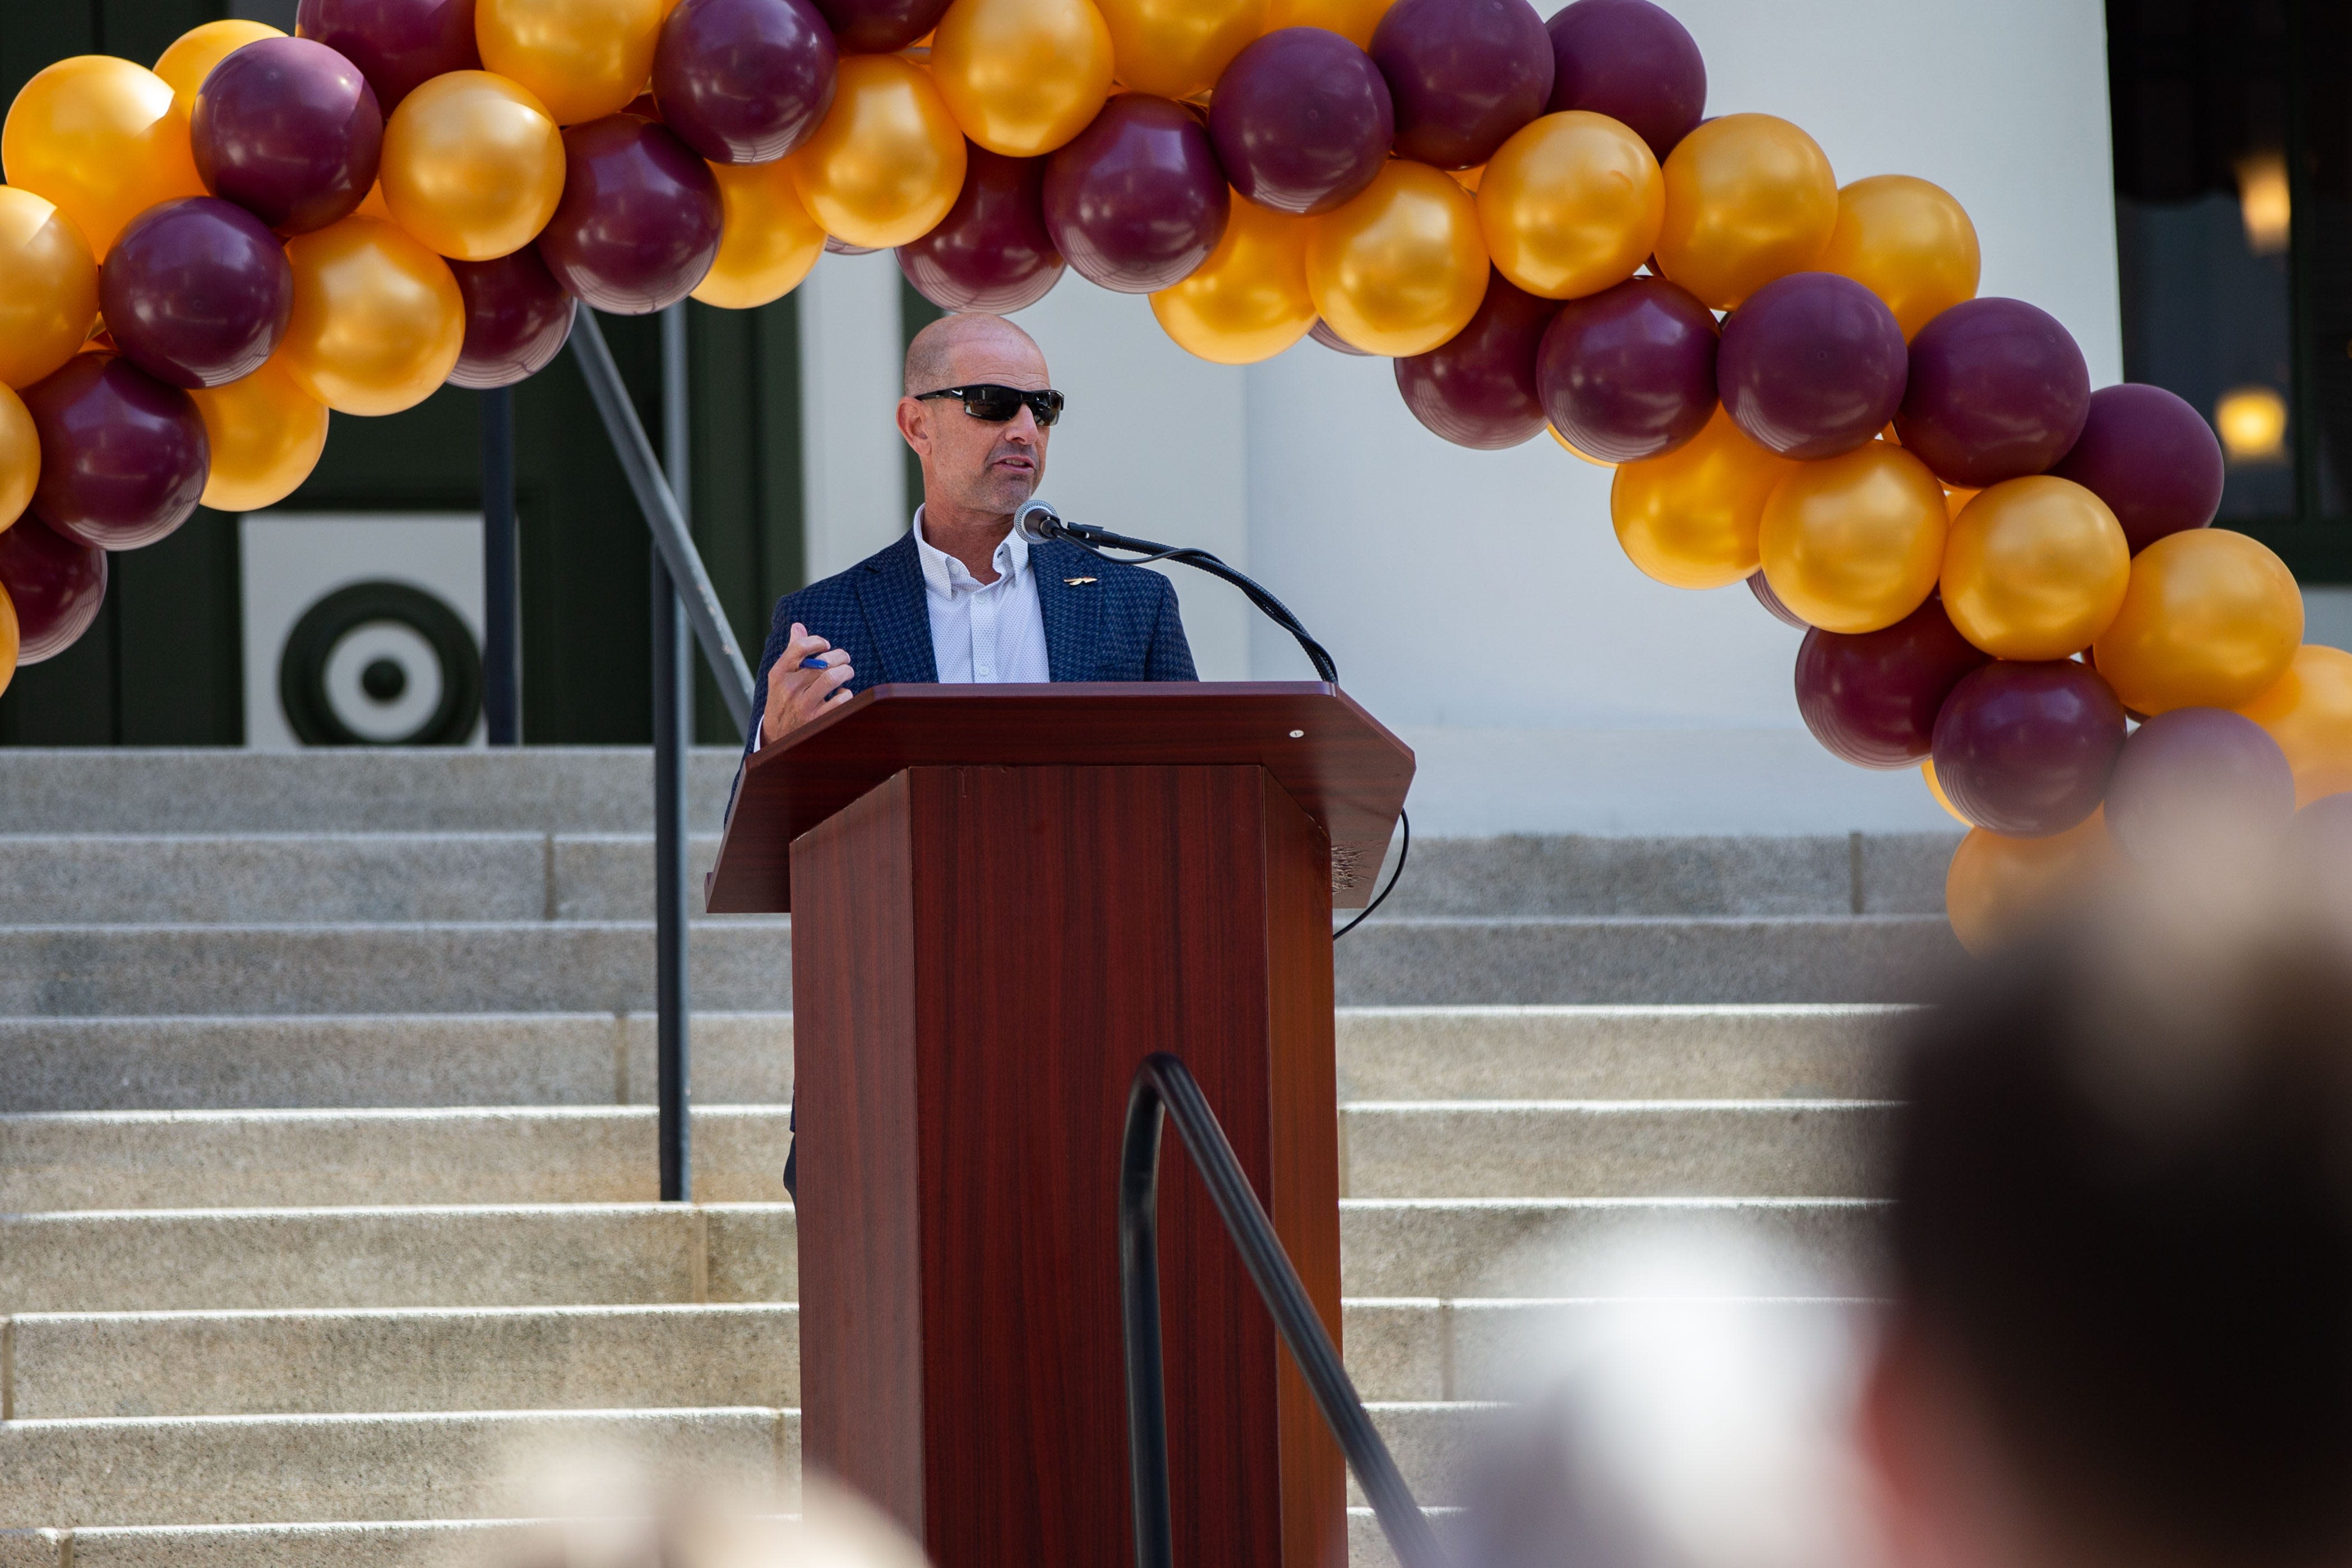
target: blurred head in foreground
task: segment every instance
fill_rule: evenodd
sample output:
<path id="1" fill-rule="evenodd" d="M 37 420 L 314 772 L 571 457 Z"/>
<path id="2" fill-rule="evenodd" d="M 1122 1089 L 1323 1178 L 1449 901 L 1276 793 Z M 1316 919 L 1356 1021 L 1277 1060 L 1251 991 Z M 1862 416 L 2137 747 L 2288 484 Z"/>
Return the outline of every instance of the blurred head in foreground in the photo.
<path id="1" fill-rule="evenodd" d="M 625 1455 L 569 1455 L 555 1462 L 538 1460 L 530 1483 L 558 1507 L 488 1568 L 929 1568 L 924 1553 L 897 1525 L 848 1490 L 809 1477 L 794 1515 L 785 1515 L 778 1500 L 724 1484 L 694 1486 Z"/>
<path id="2" fill-rule="evenodd" d="M 1904 1066 L 1893 1227 L 1895 1304 L 1864 1403 L 1865 1446 L 1890 1504 L 1895 1553 L 1906 1568 L 2332 1568 L 2352 1563 L 2352 947 L 2341 913 L 2283 890 L 2137 883 L 2090 915 L 2042 933 L 1979 969 L 1920 1025 Z"/>

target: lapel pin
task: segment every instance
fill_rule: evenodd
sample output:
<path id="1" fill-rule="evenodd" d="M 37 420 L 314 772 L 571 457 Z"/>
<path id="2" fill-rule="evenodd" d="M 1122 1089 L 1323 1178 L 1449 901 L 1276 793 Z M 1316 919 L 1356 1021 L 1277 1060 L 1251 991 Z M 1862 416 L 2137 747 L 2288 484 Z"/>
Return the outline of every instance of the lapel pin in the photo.
<path id="1" fill-rule="evenodd" d="M 1094 583 L 1097 581 L 1097 578 L 1090 576 L 1083 576 L 1065 579 L 1066 586 L 1077 586 Z"/>

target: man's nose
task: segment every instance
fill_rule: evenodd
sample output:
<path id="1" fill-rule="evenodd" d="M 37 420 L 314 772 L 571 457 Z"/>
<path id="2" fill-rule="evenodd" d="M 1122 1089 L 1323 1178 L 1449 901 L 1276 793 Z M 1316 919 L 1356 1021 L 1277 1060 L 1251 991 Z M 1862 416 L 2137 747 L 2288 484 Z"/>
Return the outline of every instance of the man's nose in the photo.
<path id="1" fill-rule="evenodd" d="M 1025 402 L 1007 426 L 1006 438 L 1034 444 L 1039 438 L 1040 431 L 1032 410 Z"/>

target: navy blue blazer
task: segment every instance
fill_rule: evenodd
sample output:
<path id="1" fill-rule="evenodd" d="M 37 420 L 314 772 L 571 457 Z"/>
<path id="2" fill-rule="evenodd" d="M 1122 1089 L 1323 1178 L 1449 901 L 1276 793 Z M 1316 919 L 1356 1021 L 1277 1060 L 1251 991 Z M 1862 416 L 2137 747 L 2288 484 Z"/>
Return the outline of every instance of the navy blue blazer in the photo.
<path id="1" fill-rule="evenodd" d="M 1103 560 L 1064 540 L 1050 540 L 1030 547 L 1029 568 L 1035 576 L 1051 679 L 1055 682 L 1181 681 L 1197 679 L 1172 585 L 1165 577 L 1138 566 Z M 859 564 L 786 596 L 778 602 L 758 669 L 747 755 L 766 704 L 769 670 L 782 654 L 795 622 L 852 655 L 852 693 L 885 683 L 933 683 L 937 671 L 917 542 L 912 531 Z"/>

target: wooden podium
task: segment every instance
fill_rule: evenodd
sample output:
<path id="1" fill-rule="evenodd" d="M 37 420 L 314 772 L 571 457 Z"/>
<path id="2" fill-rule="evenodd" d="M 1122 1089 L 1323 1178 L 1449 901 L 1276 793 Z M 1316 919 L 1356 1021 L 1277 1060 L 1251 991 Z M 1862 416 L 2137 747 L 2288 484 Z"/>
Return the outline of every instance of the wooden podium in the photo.
<path id="1" fill-rule="evenodd" d="M 1331 910 L 1365 904 L 1413 769 L 1411 751 L 1346 696 L 1324 684 L 876 686 L 751 761 L 708 890 L 712 913 L 793 912 L 803 1465 L 850 1484 L 908 1525 L 940 1568 L 1114 1568 L 1133 1562 L 1116 1232 L 1118 1153 L 1131 1078 L 1150 1051 L 1179 1054 L 1202 1083 L 1335 1340 L 1340 1329 Z M 1175 1548 L 1186 1564 L 1346 1568 L 1343 1461 L 1180 1148 L 1160 1199 Z"/>

